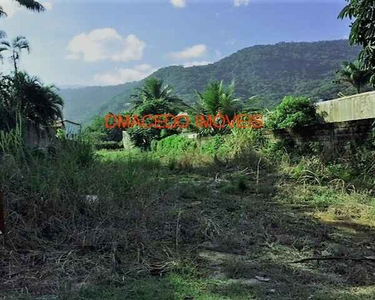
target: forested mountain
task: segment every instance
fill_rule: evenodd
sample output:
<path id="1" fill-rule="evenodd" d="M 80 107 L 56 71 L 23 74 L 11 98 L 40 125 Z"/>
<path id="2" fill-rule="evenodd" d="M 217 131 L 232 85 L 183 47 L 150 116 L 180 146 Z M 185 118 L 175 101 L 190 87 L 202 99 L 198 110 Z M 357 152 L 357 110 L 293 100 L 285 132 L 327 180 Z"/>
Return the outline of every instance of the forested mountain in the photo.
<path id="1" fill-rule="evenodd" d="M 196 100 L 195 90 L 202 90 L 210 80 L 224 80 L 225 84 L 235 80 L 237 95 L 244 101 L 253 96 L 259 97 L 261 106 L 270 107 L 280 102 L 285 95 L 289 94 L 309 96 L 314 102 L 320 99 L 331 99 L 337 97 L 338 91 L 348 95 L 356 92 L 350 87 L 332 83 L 335 78 L 335 71 L 339 69 L 342 62 L 346 60 L 351 61 L 357 59 L 360 48 L 350 46 L 347 40 L 289 43 L 284 42 L 273 45 L 260 45 L 243 49 L 213 64 L 186 68 L 181 66 L 173 66 L 160 69 L 151 75 L 173 86 L 177 95 L 190 104 Z M 95 87 L 80 89 L 62 90 L 61 94 L 66 101 L 65 116 L 78 121 L 87 121 L 97 114 L 103 114 L 109 111 L 114 112 L 119 112 L 129 108 L 129 99 L 135 87 L 141 85 L 143 81 L 116 86 Z"/>
<path id="2" fill-rule="evenodd" d="M 132 90 L 134 84 L 130 83 L 120 85 L 112 86 L 105 86 L 101 87 L 99 86 L 78 88 L 60 89 L 59 92 L 65 103 L 64 110 L 64 117 L 78 122 L 83 122 L 87 121 L 91 119 L 100 112 L 101 105 L 107 106 L 110 99 L 117 95 L 121 94 L 127 90 Z"/>

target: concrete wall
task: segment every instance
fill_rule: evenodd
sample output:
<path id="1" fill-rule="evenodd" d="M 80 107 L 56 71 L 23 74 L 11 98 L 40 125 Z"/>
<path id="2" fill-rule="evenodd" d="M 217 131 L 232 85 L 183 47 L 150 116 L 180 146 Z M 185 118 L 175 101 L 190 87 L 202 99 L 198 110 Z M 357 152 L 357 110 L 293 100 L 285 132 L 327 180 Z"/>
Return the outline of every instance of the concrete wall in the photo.
<path id="1" fill-rule="evenodd" d="M 181 135 L 189 139 L 197 139 L 198 135 L 197 133 L 192 133 L 189 132 L 185 133 L 181 133 Z"/>
<path id="2" fill-rule="evenodd" d="M 129 134 L 125 131 L 122 132 L 123 136 L 123 140 L 122 138 L 123 145 L 125 150 L 131 150 L 134 146 L 132 142 Z"/>
<path id="3" fill-rule="evenodd" d="M 357 120 L 345 122 L 326 123 L 312 126 L 308 126 L 294 130 L 277 130 L 272 132 L 266 130 L 264 131 L 265 135 L 273 139 L 279 140 L 288 138 L 293 140 L 298 144 L 309 142 L 320 142 L 327 145 L 338 145 L 347 142 L 352 142 L 356 144 L 361 144 L 370 138 L 371 132 L 375 122 L 375 119 L 365 119 L 363 120 Z"/>
<path id="4" fill-rule="evenodd" d="M 24 138 L 26 146 L 31 149 L 47 149 L 49 146 L 53 137 L 54 137 L 56 133 L 51 129 L 40 129 L 39 134 L 39 135 L 34 126 L 24 126 L 26 127 L 24 133 Z"/>
<path id="5" fill-rule="evenodd" d="M 359 145 L 369 139 L 372 131 L 375 126 L 375 92 L 369 92 L 318 103 L 316 105 L 318 113 L 323 117 L 322 124 L 304 127 L 293 130 L 277 130 L 272 132 L 265 129 L 263 131 L 265 135 L 274 140 L 288 139 L 300 144 L 311 142 L 319 142 L 328 147 L 334 147 L 342 145 L 343 143 L 350 142 Z"/>
<path id="6" fill-rule="evenodd" d="M 341 98 L 323 102 L 316 103 L 318 113 L 320 113 L 324 119 L 326 123 L 342 122 L 358 120 L 375 118 L 375 92 L 369 92 L 360 94 Z"/>

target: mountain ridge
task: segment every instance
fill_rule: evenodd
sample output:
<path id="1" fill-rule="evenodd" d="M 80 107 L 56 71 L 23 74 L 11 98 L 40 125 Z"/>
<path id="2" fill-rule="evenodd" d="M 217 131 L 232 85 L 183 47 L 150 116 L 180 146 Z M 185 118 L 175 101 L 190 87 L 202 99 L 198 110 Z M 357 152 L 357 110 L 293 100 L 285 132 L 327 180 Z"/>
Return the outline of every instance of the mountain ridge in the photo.
<path id="1" fill-rule="evenodd" d="M 350 94 L 356 91 L 347 86 L 334 84 L 335 72 L 344 60 L 356 60 L 361 47 L 350 46 L 348 40 L 336 40 L 334 41 L 300 42 L 280 42 L 276 44 L 264 45 L 257 45 L 241 49 L 214 63 L 202 66 L 185 67 L 181 66 L 170 66 L 159 69 L 148 77 L 138 82 L 127 83 L 115 86 L 87 87 L 96 93 L 90 102 L 87 98 L 90 90 L 77 89 L 69 92 L 62 90 L 60 95 L 68 99 L 65 114 L 66 118 L 76 118 L 78 110 L 86 109 L 84 114 L 78 116 L 80 121 L 86 123 L 96 115 L 102 115 L 110 111 L 116 113 L 129 109 L 130 105 L 129 100 L 135 88 L 140 86 L 149 77 L 155 77 L 174 87 L 175 93 L 189 104 L 197 100 L 195 90 L 202 90 L 210 80 L 222 80 L 227 84 L 235 79 L 237 95 L 244 101 L 253 96 L 258 97 L 262 107 L 271 107 L 280 102 L 285 95 L 292 94 L 308 96 L 314 101 L 321 99 L 331 99 L 336 97 L 338 92 Z M 79 98 L 80 105 L 71 105 L 76 103 Z"/>

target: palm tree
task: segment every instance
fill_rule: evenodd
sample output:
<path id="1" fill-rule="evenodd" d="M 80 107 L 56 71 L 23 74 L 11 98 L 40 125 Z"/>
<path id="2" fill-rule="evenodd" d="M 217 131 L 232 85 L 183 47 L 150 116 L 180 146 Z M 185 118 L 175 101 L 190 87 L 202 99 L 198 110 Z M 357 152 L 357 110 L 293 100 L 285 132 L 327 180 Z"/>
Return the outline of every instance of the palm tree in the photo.
<path id="1" fill-rule="evenodd" d="M 134 108 L 132 109 L 132 113 L 142 116 L 148 115 L 169 114 L 176 115 L 182 111 L 182 110 L 190 107 L 179 98 L 173 94 L 173 89 L 169 86 L 164 84 L 162 81 L 152 77 L 147 79 L 142 87 L 137 89 L 137 93 L 130 96 L 133 100 Z M 131 138 L 135 145 L 143 149 L 150 149 L 152 139 L 153 140 L 158 140 L 171 134 L 176 134 L 176 129 L 164 129 L 160 130 L 155 128 L 140 128 L 134 127 L 127 130 Z"/>
<path id="2" fill-rule="evenodd" d="M 337 71 L 336 74 L 337 72 L 338 79 L 333 82 L 338 83 L 350 83 L 356 90 L 358 94 L 361 92 L 361 88 L 367 85 L 368 84 L 371 77 L 371 73 L 368 71 L 363 69 L 363 62 L 357 60 L 353 62 L 344 62 L 343 65 L 342 69 Z"/>
<path id="3" fill-rule="evenodd" d="M 172 94 L 173 90 L 170 86 L 164 84 L 162 80 L 159 80 L 153 77 L 150 77 L 141 88 L 137 88 L 138 93 L 130 96 L 134 100 L 133 102 L 135 111 L 139 111 L 142 107 L 142 111 L 147 110 L 146 114 L 147 113 L 164 113 L 171 112 L 170 110 L 180 109 L 190 107 L 181 100 L 181 99 L 176 96 Z"/>
<path id="4" fill-rule="evenodd" d="M 224 115 L 233 116 L 237 107 L 239 99 L 235 97 L 235 86 L 233 81 L 227 88 L 223 85 L 223 81 L 214 81 L 209 83 L 205 90 L 201 93 L 197 91 L 198 96 L 200 101 L 198 105 L 200 109 L 204 114 L 215 115 L 220 112 Z"/>
<path id="5" fill-rule="evenodd" d="M 209 83 L 204 91 L 200 92 L 196 91 L 199 98 L 199 102 L 197 103 L 197 107 L 201 114 L 205 115 L 209 118 L 219 115 L 221 120 L 223 117 L 226 121 L 228 115 L 228 118 L 232 118 L 237 110 L 239 109 L 239 99 L 235 97 L 235 85 L 233 81 L 228 87 L 224 87 L 223 81 L 214 81 Z M 210 126 L 207 128 L 203 128 L 199 129 L 199 134 L 204 135 L 221 133 L 223 134 L 228 133 L 230 129 L 226 124 L 224 127 L 220 127 Z M 218 125 L 224 123 L 216 122 L 214 123 Z"/>
<path id="6" fill-rule="evenodd" d="M 21 6 L 33 11 L 40 12 L 44 11 L 45 10 L 44 6 L 37 1 L 31 0 L 13 0 L 15 1 Z M 6 12 L 3 10 L 1 6 L 0 7 L 0 17 L 7 16 Z"/>
<path id="7" fill-rule="evenodd" d="M 55 86 L 44 86 L 37 77 L 30 76 L 24 72 L 20 72 L 13 78 L 13 89 L 11 97 L 11 106 L 21 113 L 22 116 L 32 123 L 38 130 L 41 124 L 43 126 L 48 126 L 52 124 L 57 120 L 62 119 L 62 114 L 63 100 L 55 91 Z"/>
<path id="8" fill-rule="evenodd" d="M 6 50 L 10 51 L 11 53 L 10 59 L 12 60 L 14 68 L 16 75 L 18 72 L 18 68 L 17 64 L 20 59 L 20 56 L 23 50 L 27 50 L 29 54 L 30 50 L 30 47 L 29 42 L 24 36 L 18 36 L 15 38 L 10 42 L 6 40 L 0 41 L 0 52 Z"/>

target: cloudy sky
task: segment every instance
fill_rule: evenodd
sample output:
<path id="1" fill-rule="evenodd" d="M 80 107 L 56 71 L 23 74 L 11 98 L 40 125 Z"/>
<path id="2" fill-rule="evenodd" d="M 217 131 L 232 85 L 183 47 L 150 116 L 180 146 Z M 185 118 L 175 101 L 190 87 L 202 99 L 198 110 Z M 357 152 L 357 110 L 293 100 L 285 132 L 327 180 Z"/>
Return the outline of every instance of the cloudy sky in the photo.
<path id="1" fill-rule="evenodd" d="M 100 1 L 86 0 L 49 0 L 41 1 L 48 10 L 40 14 L 30 12 L 18 7 L 13 0 L 0 0 L 0 5 L 8 13 L 8 17 L 0 19 L 0 29 L 5 30 L 9 38 L 22 35 L 30 40 L 31 54 L 24 53 L 21 59 L 21 68 L 39 77 L 45 82 L 60 85 L 113 85 L 142 79 L 161 67 L 172 65 L 182 65 L 186 67 L 214 62 L 243 48 L 259 44 L 271 44 L 283 41 L 306 41 L 329 40 L 346 38 L 349 33 L 349 21 L 338 20 L 337 15 L 346 3 L 344 0 L 197 0 L 104 0 Z M 10 68 L 9 63 L 6 59 L 1 71 L 5 72 Z"/>

